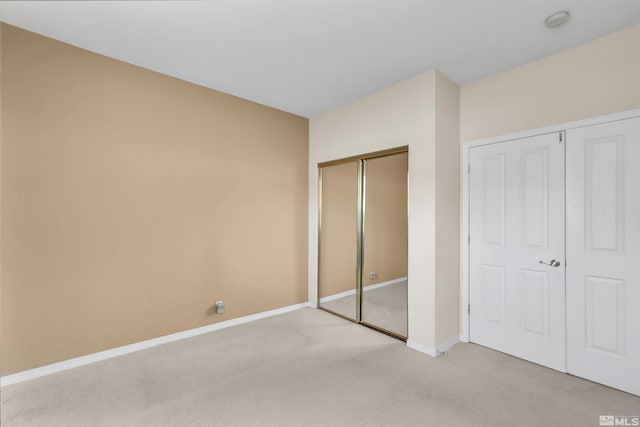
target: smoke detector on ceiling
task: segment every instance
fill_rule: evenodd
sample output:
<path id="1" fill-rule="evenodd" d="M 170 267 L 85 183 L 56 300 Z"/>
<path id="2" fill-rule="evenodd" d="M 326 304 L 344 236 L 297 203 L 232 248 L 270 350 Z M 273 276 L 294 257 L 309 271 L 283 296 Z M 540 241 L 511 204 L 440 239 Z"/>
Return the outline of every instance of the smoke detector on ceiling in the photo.
<path id="1" fill-rule="evenodd" d="M 569 21 L 570 15 L 569 11 L 560 11 L 553 14 L 546 18 L 545 23 L 546 28 L 556 28 L 564 24 Z"/>

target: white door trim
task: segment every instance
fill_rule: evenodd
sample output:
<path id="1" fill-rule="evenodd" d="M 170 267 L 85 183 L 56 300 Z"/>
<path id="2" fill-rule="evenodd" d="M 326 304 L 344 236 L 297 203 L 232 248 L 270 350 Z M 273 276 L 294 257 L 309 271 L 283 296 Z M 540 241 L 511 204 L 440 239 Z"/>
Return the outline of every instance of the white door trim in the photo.
<path id="1" fill-rule="evenodd" d="M 469 342 L 470 336 L 469 332 L 470 318 L 468 310 L 468 305 L 470 300 L 469 277 L 469 244 L 468 240 L 469 232 L 469 175 L 468 170 L 470 149 L 474 147 L 530 137 L 550 133 L 632 118 L 640 116 L 640 109 L 635 109 L 622 112 L 606 115 L 539 128 L 467 142 L 462 144 L 461 185 L 461 208 L 460 275 L 460 342 Z"/>

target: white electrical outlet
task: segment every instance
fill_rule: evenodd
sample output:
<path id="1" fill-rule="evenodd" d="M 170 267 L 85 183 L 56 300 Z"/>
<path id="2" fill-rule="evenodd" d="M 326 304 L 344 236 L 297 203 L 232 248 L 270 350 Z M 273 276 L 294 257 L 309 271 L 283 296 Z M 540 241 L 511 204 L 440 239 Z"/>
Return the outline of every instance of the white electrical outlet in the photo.
<path id="1" fill-rule="evenodd" d="M 223 301 L 216 301 L 215 305 L 216 309 L 215 310 L 217 314 L 221 314 L 224 313 L 225 309 L 225 306 Z"/>
<path id="2" fill-rule="evenodd" d="M 376 272 L 370 272 L 370 279 L 373 280 L 377 279 L 378 276 Z"/>

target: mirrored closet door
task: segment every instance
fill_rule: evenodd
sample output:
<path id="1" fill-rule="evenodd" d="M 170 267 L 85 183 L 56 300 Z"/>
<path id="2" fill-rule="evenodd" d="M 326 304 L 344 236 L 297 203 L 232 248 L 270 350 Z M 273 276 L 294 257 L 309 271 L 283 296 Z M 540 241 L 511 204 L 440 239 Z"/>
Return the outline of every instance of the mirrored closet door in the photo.
<path id="1" fill-rule="evenodd" d="M 321 164 L 319 170 L 320 187 L 319 192 L 319 269 L 318 288 L 320 308 L 401 339 L 407 339 L 407 238 L 408 232 L 407 201 L 408 154 L 406 146 L 402 148 Z"/>
<path id="2" fill-rule="evenodd" d="M 356 322 L 357 316 L 356 310 L 358 239 L 357 233 L 358 177 L 358 170 L 359 166 L 357 161 L 343 163 L 324 167 L 320 171 L 320 219 L 319 242 L 319 303 L 321 307 Z"/>
<path id="3" fill-rule="evenodd" d="M 407 186 L 408 156 L 406 152 L 387 156 L 364 160 L 366 182 L 364 194 L 364 262 L 362 286 L 361 322 L 407 337 L 407 263 L 408 249 Z"/>

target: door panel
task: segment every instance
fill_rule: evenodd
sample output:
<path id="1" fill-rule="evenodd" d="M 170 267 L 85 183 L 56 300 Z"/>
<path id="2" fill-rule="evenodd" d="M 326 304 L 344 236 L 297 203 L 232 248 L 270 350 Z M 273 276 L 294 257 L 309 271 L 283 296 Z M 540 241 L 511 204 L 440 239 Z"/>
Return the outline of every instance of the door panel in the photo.
<path id="1" fill-rule="evenodd" d="M 546 337 L 548 336 L 549 306 L 548 302 L 549 296 L 549 274 L 546 272 L 521 270 L 520 290 L 522 306 L 520 310 L 521 316 L 521 321 L 524 331 Z"/>
<path id="2" fill-rule="evenodd" d="M 640 168 L 640 118 L 636 118 L 567 131 L 567 297 L 567 366 L 570 373 L 640 395 Z"/>
<path id="3" fill-rule="evenodd" d="M 549 155 L 547 146 L 542 148 L 524 151 L 521 156 L 522 161 L 521 168 L 522 196 L 521 196 L 522 230 L 523 235 L 522 242 L 524 246 L 547 248 L 548 240 L 548 214 L 549 184 L 548 180 L 549 176 L 548 167 L 549 161 L 548 157 Z"/>
<path id="4" fill-rule="evenodd" d="M 483 265 L 482 268 L 484 273 L 482 286 L 484 287 L 483 312 L 485 320 L 502 326 L 504 318 L 504 295 L 505 289 L 504 285 L 505 279 L 505 268 L 497 266 Z"/>
<path id="5" fill-rule="evenodd" d="M 352 320 L 356 321 L 357 315 L 356 305 L 357 267 L 357 209 L 358 187 L 358 166 L 357 161 L 321 168 L 321 211 L 319 241 L 319 280 L 318 284 L 319 298 L 319 306 Z"/>
<path id="6" fill-rule="evenodd" d="M 470 335 L 472 341 L 561 371 L 565 370 L 564 208 L 564 147 L 557 133 L 474 148 L 470 150 Z M 559 264 L 555 266 L 540 264 L 559 259 Z"/>
<path id="7" fill-rule="evenodd" d="M 482 230 L 485 244 L 504 245 L 505 223 L 505 175 L 504 177 L 505 167 L 504 162 L 506 157 L 502 154 L 494 155 L 490 155 L 483 158 L 483 167 L 485 184 L 482 189 L 482 193 L 484 197 L 483 203 L 485 212 L 483 219 Z"/>
<path id="8" fill-rule="evenodd" d="M 363 266 L 361 320 L 365 324 L 374 326 L 397 335 L 403 338 L 407 337 L 407 301 L 408 235 L 408 215 L 407 211 L 408 195 L 407 177 L 408 173 L 408 152 L 365 160 L 364 211 L 364 262 Z"/>

